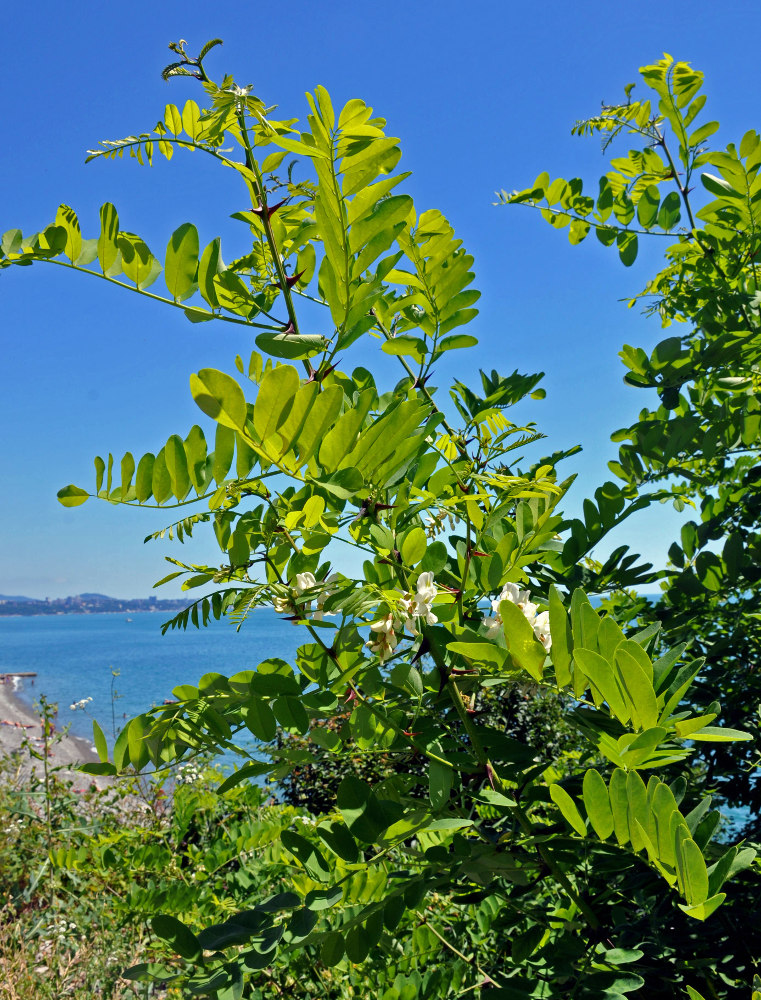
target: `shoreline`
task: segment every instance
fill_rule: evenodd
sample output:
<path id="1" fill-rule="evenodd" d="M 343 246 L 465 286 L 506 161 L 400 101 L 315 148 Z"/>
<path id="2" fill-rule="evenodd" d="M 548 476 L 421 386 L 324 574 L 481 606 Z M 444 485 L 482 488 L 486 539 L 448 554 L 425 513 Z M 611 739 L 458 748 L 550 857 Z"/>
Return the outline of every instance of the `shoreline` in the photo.
<path id="1" fill-rule="evenodd" d="M 0 756 L 6 757 L 21 752 L 21 773 L 29 775 L 31 771 L 42 772 L 42 762 L 33 758 L 24 748 L 23 743 L 28 739 L 37 751 L 42 749 L 42 726 L 39 716 L 12 687 L 10 682 L 0 683 Z M 99 758 L 92 748 L 92 742 L 84 737 L 57 731 L 53 736 L 50 751 L 50 764 L 64 780 L 71 780 L 76 790 L 86 790 L 94 783 L 101 786 L 108 780 L 76 771 L 77 764 L 97 762 Z"/>

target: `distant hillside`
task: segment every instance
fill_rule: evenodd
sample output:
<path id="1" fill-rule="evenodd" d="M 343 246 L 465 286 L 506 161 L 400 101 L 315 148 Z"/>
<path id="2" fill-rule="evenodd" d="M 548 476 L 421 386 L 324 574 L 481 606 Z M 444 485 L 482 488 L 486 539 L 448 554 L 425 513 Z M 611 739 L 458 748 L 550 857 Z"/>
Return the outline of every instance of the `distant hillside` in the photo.
<path id="1" fill-rule="evenodd" d="M 0 595 L 0 616 L 27 616 L 73 614 L 162 612 L 169 613 L 181 610 L 187 606 L 187 602 L 182 600 L 160 600 L 154 597 L 133 599 L 119 599 L 100 594 L 86 593 L 70 597 L 42 600 L 18 596 L 10 596 Z"/>

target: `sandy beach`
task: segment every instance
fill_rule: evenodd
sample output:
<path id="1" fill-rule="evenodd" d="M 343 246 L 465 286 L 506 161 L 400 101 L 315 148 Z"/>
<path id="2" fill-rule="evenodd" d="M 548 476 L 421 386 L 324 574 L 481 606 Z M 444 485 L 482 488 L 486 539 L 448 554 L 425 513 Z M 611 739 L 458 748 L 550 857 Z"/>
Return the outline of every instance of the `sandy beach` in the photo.
<path id="1" fill-rule="evenodd" d="M 0 756 L 5 756 L 19 750 L 22 770 L 29 772 L 33 766 L 39 773 L 42 769 L 42 762 L 34 759 L 24 747 L 25 741 L 29 741 L 35 749 L 41 752 L 43 748 L 41 722 L 39 716 L 14 693 L 11 678 L 0 684 Z M 99 760 L 88 740 L 66 734 L 61 736 L 57 731 L 50 743 L 49 763 L 61 777 L 72 782 L 75 789 L 86 789 L 95 782 L 100 785 L 105 783 L 103 779 L 80 773 L 75 769 L 78 764 Z"/>

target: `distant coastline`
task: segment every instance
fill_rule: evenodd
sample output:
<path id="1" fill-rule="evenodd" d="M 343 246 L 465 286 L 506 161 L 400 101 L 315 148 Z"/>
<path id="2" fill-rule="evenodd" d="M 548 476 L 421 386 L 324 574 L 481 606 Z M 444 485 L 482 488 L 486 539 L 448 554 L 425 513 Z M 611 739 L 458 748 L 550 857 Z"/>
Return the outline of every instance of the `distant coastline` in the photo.
<path id="1" fill-rule="evenodd" d="M 119 599 L 100 594 L 88 593 L 69 597 L 50 599 L 37 599 L 20 596 L 0 595 L 0 617 L 56 615 L 70 614 L 135 613 L 155 612 L 168 613 L 183 610 L 187 605 L 186 601 L 175 599 L 160 600 L 154 597 L 133 599 Z"/>

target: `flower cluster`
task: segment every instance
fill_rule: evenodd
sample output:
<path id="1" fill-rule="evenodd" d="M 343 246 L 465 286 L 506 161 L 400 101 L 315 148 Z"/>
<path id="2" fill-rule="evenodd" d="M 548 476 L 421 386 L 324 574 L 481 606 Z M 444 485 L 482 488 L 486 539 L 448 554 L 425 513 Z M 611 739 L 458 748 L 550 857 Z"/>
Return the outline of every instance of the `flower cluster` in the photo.
<path id="1" fill-rule="evenodd" d="M 89 696 L 79 701 L 70 704 L 70 711 L 85 710 L 89 702 L 93 700 L 91 696 Z"/>
<path id="2" fill-rule="evenodd" d="M 507 600 L 515 604 L 522 612 L 531 625 L 536 637 L 548 652 L 551 646 L 551 640 L 548 611 L 537 613 L 537 606 L 530 601 L 530 593 L 526 590 L 521 590 L 515 583 L 509 582 L 504 585 L 500 594 L 492 603 L 493 616 L 484 617 L 483 622 L 487 627 L 487 637 L 494 638 L 501 632 L 503 623 L 499 613 L 500 603 Z"/>
<path id="3" fill-rule="evenodd" d="M 175 775 L 175 784 L 179 786 L 185 784 L 192 784 L 200 780 L 203 776 L 202 770 L 189 763 L 179 768 Z"/>
<path id="4" fill-rule="evenodd" d="M 445 522 L 448 521 L 451 530 L 454 531 L 456 523 L 461 519 L 458 516 L 446 511 L 439 511 L 438 513 L 432 512 L 429 516 L 425 526 L 426 535 L 430 538 L 436 538 L 439 534 L 445 530 Z"/>
<path id="5" fill-rule="evenodd" d="M 339 580 L 338 574 L 332 574 L 323 583 L 318 583 L 313 573 L 309 572 L 297 573 L 295 586 L 291 588 L 291 596 L 287 597 L 273 596 L 273 604 L 275 611 L 279 614 L 285 614 L 297 610 L 302 614 L 310 613 L 313 620 L 322 621 L 325 616 L 334 616 L 329 612 L 324 612 L 325 601 L 336 591 L 335 583 Z M 311 611 L 311 600 L 304 603 L 301 599 L 306 592 L 311 591 L 319 588 L 319 592 L 316 596 L 316 610 Z"/>
<path id="6" fill-rule="evenodd" d="M 415 595 L 409 593 L 402 594 L 396 609 L 370 625 L 370 629 L 375 633 L 366 644 L 378 657 L 381 664 L 394 652 L 399 640 L 397 631 L 406 630 L 411 636 L 416 637 L 420 634 L 419 621 L 423 620 L 426 624 L 434 624 L 439 620 L 430 608 L 438 593 L 433 572 L 423 572 L 418 578 Z"/>

